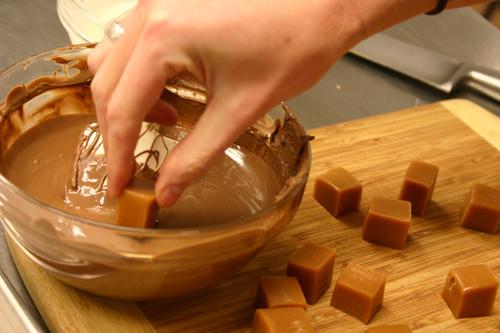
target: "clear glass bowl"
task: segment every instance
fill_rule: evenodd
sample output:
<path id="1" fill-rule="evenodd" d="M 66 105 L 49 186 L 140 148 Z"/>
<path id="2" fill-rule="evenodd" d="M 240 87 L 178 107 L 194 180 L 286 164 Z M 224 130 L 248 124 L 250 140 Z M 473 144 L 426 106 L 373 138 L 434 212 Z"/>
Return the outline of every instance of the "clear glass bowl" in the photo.
<path id="1" fill-rule="evenodd" d="M 251 216 L 220 225 L 195 228 L 163 229 L 137 229 L 117 226 L 84 219 L 53 208 L 28 195 L 0 174 L 0 218 L 9 237 L 38 265 L 57 278 L 79 289 L 102 296 L 126 300 L 141 301 L 162 299 L 184 295 L 204 289 L 225 279 L 249 262 L 264 246 L 283 230 L 292 219 L 300 204 L 308 176 L 311 162 L 310 146 L 307 141 L 302 148 L 291 153 L 297 163 L 287 171 L 289 175 L 274 204 Z M 43 52 L 15 64 L 0 73 L 0 108 L 9 91 L 14 87 L 32 81 L 39 76 L 66 75 L 55 62 L 45 60 L 52 57 L 85 58 L 90 49 L 86 46 L 77 46 Z M 296 130 L 302 138 L 307 139 L 306 130 L 297 122 Z M 3 117 L 0 124 L 2 129 L 8 119 Z M 9 146 L 2 144 L 2 150 Z M 39 119 L 32 119 L 35 124 Z"/>
<path id="2" fill-rule="evenodd" d="M 71 41 L 74 44 L 97 42 L 101 40 L 104 36 L 104 26 L 109 21 L 123 13 L 137 4 L 137 0 L 57 0 L 57 11 L 61 22 L 67 31 Z"/>

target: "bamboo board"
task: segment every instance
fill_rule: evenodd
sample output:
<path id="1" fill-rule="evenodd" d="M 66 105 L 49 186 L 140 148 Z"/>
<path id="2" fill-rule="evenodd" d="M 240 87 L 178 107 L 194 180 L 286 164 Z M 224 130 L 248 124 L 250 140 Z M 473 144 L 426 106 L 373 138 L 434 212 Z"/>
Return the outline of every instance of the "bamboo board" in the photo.
<path id="1" fill-rule="evenodd" d="M 36 304 L 52 332 L 250 332 L 254 310 L 253 300 L 259 277 L 285 274 L 287 260 L 305 241 L 312 241 L 337 249 L 332 286 L 316 304 L 308 306 L 307 313 L 317 332 L 363 332 L 369 327 L 391 324 L 409 324 L 414 332 L 500 332 L 500 291 L 497 296 L 492 316 L 456 320 L 440 296 L 441 289 L 450 269 L 473 264 L 486 264 L 500 281 L 500 231 L 492 235 L 459 227 L 459 210 L 472 183 L 478 181 L 500 189 L 500 119 L 474 104 L 464 100 L 452 100 L 415 108 L 311 130 L 313 162 L 311 173 L 299 211 L 288 227 L 245 267 L 229 279 L 207 290 L 186 297 L 149 303 L 134 303 L 109 300 L 78 291 L 56 280 L 37 267 L 10 241 L 10 247 L 20 272 Z M 361 239 L 361 228 L 369 203 L 374 196 L 396 197 L 409 163 L 417 158 L 439 166 L 440 170 L 433 197 L 424 217 L 413 217 L 405 249 L 398 251 L 366 242 Z M 344 267 L 351 261 L 387 274 L 386 292 L 383 305 L 368 325 L 329 306 L 334 284 Z M 313 183 L 317 176 L 334 166 L 342 166 L 355 175 L 365 187 L 360 210 L 335 219 L 312 198 Z"/>

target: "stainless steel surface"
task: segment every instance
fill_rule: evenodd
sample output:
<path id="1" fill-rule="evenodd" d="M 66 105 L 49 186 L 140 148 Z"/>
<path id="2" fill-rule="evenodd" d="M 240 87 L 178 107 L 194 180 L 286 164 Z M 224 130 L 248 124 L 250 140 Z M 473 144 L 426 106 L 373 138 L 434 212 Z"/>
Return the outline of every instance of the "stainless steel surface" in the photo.
<path id="1" fill-rule="evenodd" d="M 0 258 L 0 318 L 2 318 L 0 326 L 0 332 L 24 332 L 37 333 L 48 332 L 48 329 L 42 319 L 30 297 L 20 277 L 9 251 L 6 243 L 3 225 L 0 224 L 0 252 L 2 255 Z"/>
<path id="2" fill-rule="evenodd" d="M 426 104 L 449 98 L 467 98 L 500 116 L 500 104 L 468 89 L 460 89 L 450 94 L 443 93 L 405 76 L 393 72 L 352 55 L 347 54 L 335 64 L 320 82 L 305 93 L 287 102 L 299 117 L 307 129 L 328 125 Z M 468 62 L 500 70 L 500 31 L 469 8 L 444 12 L 434 17 L 422 15 L 385 31 L 385 34 L 455 59 L 460 62 Z M 19 60 L 38 52 L 70 44 L 69 39 L 58 18 L 56 11 L 56 0 L 0 0 L 0 20 L 2 27 L 0 34 L 0 68 L 4 68 Z M 41 331 L 47 330 L 27 292 L 6 248 L 3 230 L 0 225 L 0 249 L 2 256 L 0 263 L 1 294 L 0 299 L 0 332 L 30 332 L 29 325 Z M 9 321 L 4 325 L 3 317 Z M 20 314 L 16 309 L 23 310 Z"/>
<path id="3" fill-rule="evenodd" d="M 289 101 L 289 105 L 298 115 L 306 128 L 312 128 L 399 110 L 453 98 L 466 98 L 482 106 L 500 117 L 500 104 L 468 89 L 459 89 L 451 94 L 443 93 L 405 76 L 393 72 L 348 53 L 335 64 L 318 84 L 305 93 Z M 456 59 L 462 62 L 468 62 L 500 70 L 500 31 L 471 9 L 463 9 L 446 11 L 434 17 L 422 15 L 384 31 L 385 34 Z"/>
<path id="4" fill-rule="evenodd" d="M 446 93 L 450 93 L 464 85 L 493 99 L 500 102 L 500 71 L 470 63 L 462 63 L 453 58 L 410 44 L 384 34 L 379 33 L 363 41 L 354 47 L 350 52 L 357 56 L 420 81 Z"/>
<path id="5" fill-rule="evenodd" d="M 42 51 L 70 44 L 69 38 L 58 18 L 56 10 L 56 0 L 0 0 L 0 21 L 2 25 L 0 32 L 0 69 L 3 69 L 20 60 Z M 4 227 L 0 224 L 0 325 L 0 333 L 49 332 L 29 295 L 15 266 L 5 241 Z"/>

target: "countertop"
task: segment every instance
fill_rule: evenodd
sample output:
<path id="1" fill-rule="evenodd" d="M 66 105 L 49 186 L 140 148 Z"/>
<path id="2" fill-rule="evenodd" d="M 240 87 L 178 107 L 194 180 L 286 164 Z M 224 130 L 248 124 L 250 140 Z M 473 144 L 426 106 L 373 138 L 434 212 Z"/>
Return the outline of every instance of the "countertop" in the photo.
<path id="1" fill-rule="evenodd" d="M 335 64 L 318 84 L 305 93 L 287 102 L 302 121 L 306 129 L 310 129 L 427 104 L 451 98 L 466 98 L 500 116 L 500 104 L 466 90 L 460 90 L 451 95 L 444 94 L 415 81 L 348 54 Z M 437 16 L 431 17 L 422 15 L 383 32 L 397 38 L 455 58 L 461 61 L 467 61 L 500 70 L 500 31 L 471 9 L 466 8 L 444 12 Z M 14 1 L 2 0 L 0 4 L 0 20 L 2 27 L 0 34 L 0 68 L 5 68 L 15 62 L 38 52 L 70 44 L 69 39 L 57 16 L 55 0 L 18 0 Z M 3 228 L 0 224 L 0 308 L 0 332 L 44 332 L 48 331 L 24 286 L 6 246 Z"/>

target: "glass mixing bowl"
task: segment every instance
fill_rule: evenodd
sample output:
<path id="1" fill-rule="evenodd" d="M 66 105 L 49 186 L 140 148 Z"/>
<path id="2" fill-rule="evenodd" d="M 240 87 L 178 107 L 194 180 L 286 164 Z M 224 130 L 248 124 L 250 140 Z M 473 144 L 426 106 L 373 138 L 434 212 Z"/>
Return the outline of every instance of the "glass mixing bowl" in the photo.
<path id="1" fill-rule="evenodd" d="M 79 289 L 102 296 L 126 300 L 141 301 L 162 299 L 189 294 L 211 286 L 227 278 L 254 258 L 261 249 L 285 228 L 292 219 L 300 204 L 310 169 L 311 155 L 307 134 L 297 119 L 292 122 L 285 120 L 295 116 L 284 106 L 272 113 L 288 114 L 281 122 L 281 126 L 269 133 L 269 137 L 282 137 L 271 145 L 257 145 L 259 149 L 269 150 L 268 155 L 272 154 L 271 146 L 288 148 L 288 153 L 275 156 L 274 167 L 283 168 L 283 174 L 287 174 L 273 204 L 250 216 L 218 225 L 197 227 L 162 229 L 140 229 L 117 226 L 85 219 L 54 208 L 32 197 L 9 181 L 2 172 L 0 176 L 0 217 L 7 234 L 20 249 L 39 266 L 57 278 Z M 43 76 L 78 75 L 91 46 L 81 45 L 43 52 L 25 59 L 0 72 L 0 109 L 7 95 L 15 86 L 30 87 L 27 83 Z M 16 132 L 6 130 L 16 122 L 4 113 L 0 124 L 0 135 L 2 159 L 14 139 L 30 127 L 48 118 L 66 115 L 56 114 L 49 109 L 39 115 L 24 110 L 24 126 L 18 127 Z M 49 59 L 81 59 L 72 61 L 62 70 L 61 65 Z M 302 149 L 290 149 L 293 138 L 303 140 Z M 34 85 L 26 98 L 33 99 L 39 92 L 39 85 Z M 63 113 L 68 114 L 82 112 L 79 108 L 70 107 Z M 186 125 L 181 131 L 189 132 L 191 125 Z M 188 124 L 181 116 L 179 124 Z M 179 107 L 185 100 L 179 97 Z M 246 136 L 253 136 L 252 131 L 247 131 Z M 80 70 L 70 69 L 78 66 Z"/>

